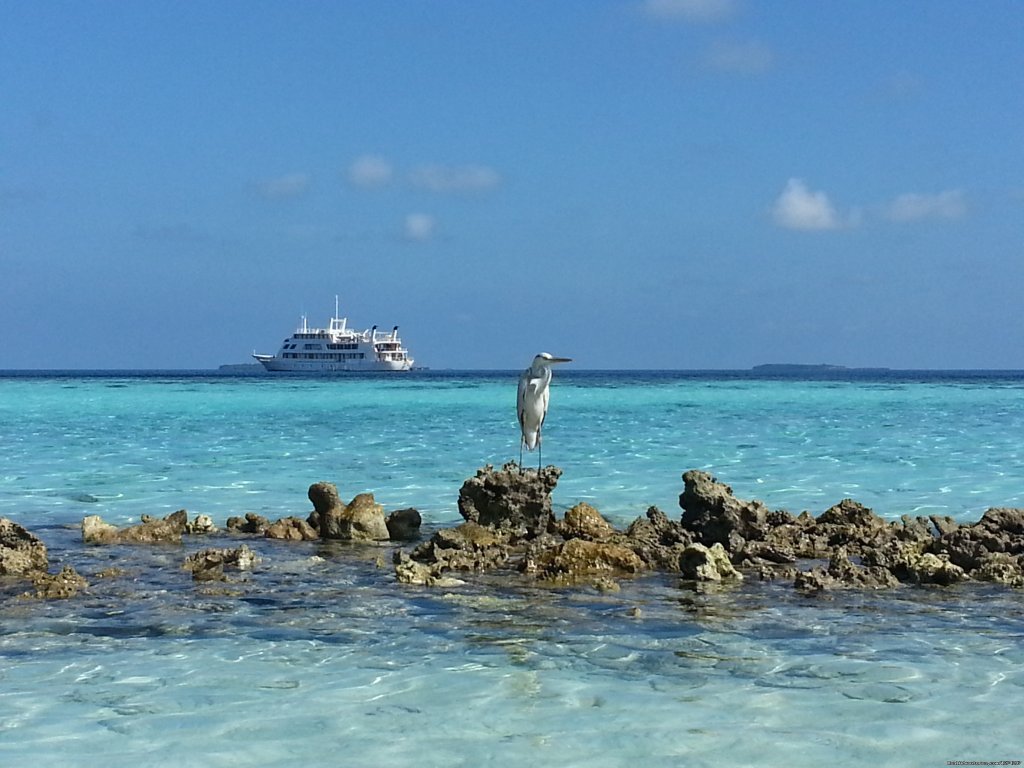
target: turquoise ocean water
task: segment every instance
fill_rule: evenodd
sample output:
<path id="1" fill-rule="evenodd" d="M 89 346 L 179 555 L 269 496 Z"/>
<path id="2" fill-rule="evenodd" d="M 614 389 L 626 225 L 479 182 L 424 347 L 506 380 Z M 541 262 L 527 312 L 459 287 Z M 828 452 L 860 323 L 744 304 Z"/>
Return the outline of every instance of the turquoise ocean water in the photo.
<path id="1" fill-rule="evenodd" d="M 44 538 L 54 566 L 68 561 L 86 576 L 115 565 L 126 573 L 73 600 L 35 603 L 0 592 L 0 765 L 209 766 L 298 765 L 406 766 L 841 765 L 946 765 L 949 760 L 1024 760 L 1024 593 L 995 587 L 971 586 L 801 597 L 784 583 L 695 592 L 662 575 L 626 581 L 620 593 L 541 589 L 488 576 L 449 590 L 401 586 L 375 561 L 390 549 L 253 541 L 263 563 L 242 583 L 215 588 L 194 584 L 181 567 L 185 552 L 225 542 L 191 539 L 183 549 L 81 548 L 74 525 L 90 513 L 120 525 L 183 508 L 223 521 L 251 510 L 271 518 L 309 513 L 306 488 L 320 479 L 336 482 L 343 499 L 370 490 L 388 510 L 415 506 L 429 529 L 456 523 L 458 487 L 481 466 L 518 458 L 514 374 L 423 372 L 402 376 L 329 379 L 221 376 L 208 373 L 0 374 L 0 512 Z M 683 470 L 707 468 L 743 498 L 759 498 L 774 508 L 817 513 L 849 496 L 891 519 L 904 514 L 944 514 L 969 522 L 993 506 L 1024 506 L 1024 373 L 840 373 L 812 378 L 759 378 L 751 374 L 557 371 L 543 459 L 564 469 L 553 499 L 560 510 L 586 500 L 622 526 L 654 504 L 676 517 Z"/>

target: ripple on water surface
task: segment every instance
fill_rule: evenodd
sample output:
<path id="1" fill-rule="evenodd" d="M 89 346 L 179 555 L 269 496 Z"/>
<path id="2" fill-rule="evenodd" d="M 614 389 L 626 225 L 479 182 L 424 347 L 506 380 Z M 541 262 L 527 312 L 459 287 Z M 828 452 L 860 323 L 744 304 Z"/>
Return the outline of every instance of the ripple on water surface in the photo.
<path id="1" fill-rule="evenodd" d="M 74 601 L 40 604 L 2 594 L 0 629 L 0 764 L 228 766 L 322 764 L 327 755 L 366 765 L 701 765 L 942 764 L 951 759 L 1022 759 L 1016 712 L 1024 709 L 1024 622 L 1019 593 L 973 587 L 834 595 L 810 601 L 779 585 L 748 584 L 738 589 L 697 593 L 658 577 L 627 582 L 617 595 L 476 581 L 445 591 L 398 586 L 374 553 L 318 545 L 253 542 L 264 562 L 247 582 L 196 586 L 181 568 L 181 549 L 82 548 L 66 525 L 95 512 L 118 524 L 183 508 L 223 519 L 252 510 L 272 517 L 309 512 L 306 488 L 318 479 L 336 481 L 344 497 L 371 490 L 388 509 L 417 506 L 431 526 L 457 521 L 458 486 L 483 463 L 501 464 L 519 454 L 508 376 L 460 377 L 340 382 L 256 380 L 117 379 L 0 380 L 0 513 L 27 526 L 47 541 L 53 563 L 70 561 L 95 584 L 92 593 Z M 988 506 L 1021 506 L 1023 407 L 1019 384 L 970 382 L 783 382 L 637 376 L 556 378 L 543 457 L 565 469 L 554 499 L 560 509 L 586 498 L 621 525 L 655 504 L 674 514 L 684 469 L 708 468 L 743 498 L 763 498 L 770 507 L 818 511 L 850 495 L 889 517 L 936 512 L 974 519 Z M 113 566 L 124 573 L 106 581 L 94 575 Z"/>
<path id="2" fill-rule="evenodd" d="M 70 751 L 117 766 L 144 759 L 157 765 L 313 762 L 336 749 L 366 764 L 422 765 L 424 758 L 461 765 L 522 760 L 561 765 L 620 765 L 626 761 L 720 765 L 724 749 L 734 764 L 761 764 L 765 754 L 794 765 L 865 760 L 888 764 L 952 759 L 1016 740 L 1016 719 L 992 714 L 1013 711 L 1024 703 L 1024 611 L 1015 593 L 993 589 L 903 590 L 809 600 L 780 585 L 748 584 L 735 589 L 694 592 L 665 577 L 638 578 L 613 595 L 581 590 L 543 590 L 516 580 L 482 577 L 446 591 L 396 585 L 376 564 L 376 554 L 357 548 L 253 541 L 263 562 L 246 582 L 196 586 L 180 568 L 184 552 L 121 551 L 123 573 L 79 600 L 52 603 L 4 602 L 0 679 L 0 756 L 7 762 Z M 86 549 L 76 567 L 85 572 L 100 570 L 115 548 Z"/>

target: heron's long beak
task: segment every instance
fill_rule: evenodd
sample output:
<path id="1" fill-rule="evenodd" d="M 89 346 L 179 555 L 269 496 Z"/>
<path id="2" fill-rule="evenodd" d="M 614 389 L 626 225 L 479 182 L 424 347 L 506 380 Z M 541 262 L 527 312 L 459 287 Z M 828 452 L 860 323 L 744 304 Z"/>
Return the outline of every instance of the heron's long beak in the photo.
<path id="1" fill-rule="evenodd" d="M 565 363 L 572 362 L 572 358 L 554 357 L 547 362 L 552 363 Z"/>

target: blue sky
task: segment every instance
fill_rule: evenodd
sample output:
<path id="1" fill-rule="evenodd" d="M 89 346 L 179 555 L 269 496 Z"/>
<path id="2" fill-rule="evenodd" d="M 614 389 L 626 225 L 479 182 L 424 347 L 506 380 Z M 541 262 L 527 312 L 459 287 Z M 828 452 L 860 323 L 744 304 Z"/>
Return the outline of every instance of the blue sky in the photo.
<path id="1" fill-rule="evenodd" d="M 1024 368 L 1024 5 L 1013 1 L 507 0 L 319 2 L 0 2 L 0 368 L 209 368 L 275 349 L 304 313 L 325 324 L 338 293 L 352 325 L 398 325 L 418 362 L 434 368 L 521 368 L 539 350 L 573 357 L 584 368 L 740 368 L 775 361 L 917 368 Z"/>

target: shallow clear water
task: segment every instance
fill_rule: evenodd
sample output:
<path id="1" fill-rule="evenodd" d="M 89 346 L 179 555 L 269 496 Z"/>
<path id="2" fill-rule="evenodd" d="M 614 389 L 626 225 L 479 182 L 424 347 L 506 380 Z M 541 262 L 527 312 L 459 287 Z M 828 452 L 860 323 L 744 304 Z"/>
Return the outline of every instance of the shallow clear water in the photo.
<path id="1" fill-rule="evenodd" d="M 512 765 L 528 760 L 538 765 L 945 765 L 945 760 L 1024 760 L 1019 713 L 1024 710 L 1024 598 L 1019 591 L 973 586 L 803 598 L 786 585 L 754 584 L 696 593 L 658 575 L 624 583 L 620 593 L 537 589 L 526 583 L 486 578 L 449 591 L 400 586 L 376 560 L 390 549 L 252 541 L 264 561 L 242 583 L 198 586 L 182 570 L 182 549 L 81 548 L 72 525 L 91 513 L 120 524 L 182 508 L 224 519 L 250 510 L 272 517 L 307 513 L 306 487 L 317 480 L 336 481 L 343 498 L 368 490 L 389 509 L 416 505 L 431 528 L 456 522 L 458 488 L 478 467 L 518 458 L 514 374 L 425 373 L 406 377 L 333 380 L 164 376 L 0 376 L 0 511 L 45 539 L 53 563 L 70 562 L 87 575 L 117 565 L 127 577 L 93 581 L 90 595 L 45 604 L 0 596 L 0 764 L 127 765 Z M 891 375 L 810 380 L 764 380 L 740 375 L 606 374 L 557 372 L 543 458 L 565 470 L 554 497 L 561 509 L 586 499 L 622 525 L 654 503 L 675 516 L 683 470 L 706 467 L 745 498 L 759 498 L 776 508 L 821 510 L 849 495 L 885 515 L 940 513 L 973 520 L 989 506 L 1024 506 L 1024 376 Z M 210 544 L 193 539 L 186 552 Z"/>

